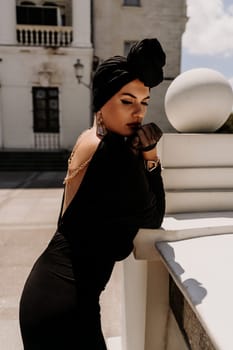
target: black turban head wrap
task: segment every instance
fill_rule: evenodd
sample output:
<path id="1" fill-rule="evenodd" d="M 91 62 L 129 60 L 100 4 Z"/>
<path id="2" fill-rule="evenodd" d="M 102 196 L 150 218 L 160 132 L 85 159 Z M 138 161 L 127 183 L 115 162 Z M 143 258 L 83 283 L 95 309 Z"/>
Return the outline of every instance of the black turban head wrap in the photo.
<path id="1" fill-rule="evenodd" d="M 100 64 L 95 73 L 92 84 L 93 102 L 93 106 L 94 112 L 99 111 L 102 106 L 125 85 L 133 80 L 138 79 L 144 83 L 144 85 L 150 88 L 156 86 L 163 81 L 163 67 L 166 61 L 166 56 L 158 40 L 156 39 L 151 39 L 147 38 L 134 44 L 131 48 L 127 57 L 121 56 L 114 56 L 106 60 Z"/>

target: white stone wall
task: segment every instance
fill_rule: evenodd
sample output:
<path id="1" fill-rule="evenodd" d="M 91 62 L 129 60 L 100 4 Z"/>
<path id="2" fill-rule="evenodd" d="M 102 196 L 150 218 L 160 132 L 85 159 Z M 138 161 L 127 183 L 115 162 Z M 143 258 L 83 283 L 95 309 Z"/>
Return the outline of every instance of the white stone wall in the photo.
<path id="1" fill-rule="evenodd" d="M 78 56 L 85 65 L 85 74 L 83 79 L 88 82 L 88 71 L 90 71 L 92 53 L 92 49 L 77 49 L 67 48 L 54 50 L 50 49 L 30 47 L 26 48 L 14 47 L 0 47 L 2 61 L 0 65 L 1 89 L 0 99 L 1 121 L 1 133 L 2 137 L 0 147 L 9 148 L 34 148 L 33 115 L 32 95 L 31 91 L 33 86 L 40 86 L 41 82 L 39 72 L 45 64 L 52 71 L 49 86 L 55 86 L 59 88 L 60 115 L 60 122 L 61 130 L 60 139 L 62 148 L 71 148 L 77 137 L 80 132 L 90 125 L 90 99 L 89 90 L 84 86 L 77 83 L 74 73 L 73 65 Z"/>

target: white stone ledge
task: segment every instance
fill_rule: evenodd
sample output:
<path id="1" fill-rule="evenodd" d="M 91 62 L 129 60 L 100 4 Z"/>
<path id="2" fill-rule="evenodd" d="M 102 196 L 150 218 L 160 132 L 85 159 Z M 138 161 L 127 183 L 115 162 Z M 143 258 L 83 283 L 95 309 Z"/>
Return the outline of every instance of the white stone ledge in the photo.
<path id="1" fill-rule="evenodd" d="M 170 215 L 165 217 L 162 228 L 157 230 L 149 229 L 140 229 L 134 241 L 135 246 L 134 255 L 136 259 L 154 261 L 158 260 L 162 261 L 167 270 L 191 307 L 215 348 L 217 350 L 232 350 L 233 346 L 232 335 L 232 325 L 233 303 L 232 299 L 233 291 L 233 280 L 232 273 L 233 257 L 232 253 L 233 241 L 233 211 L 227 212 L 189 213 Z M 156 284 L 161 289 L 161 281 L 156 279 Z M 160 277 L 154 275 L 155 279 Z"/>
<path id="2" fill-rule="evenodd" d="M 233 283 L 232 270 L 233 258 L 232 254 L 233 238 L 233 233 L 231 234 L 226 234 L 202 237 L 174 242 L 157 242 L 156 245 L 164 264 L 199 320 L 216 350 L 233 350 L 232 329 L 232 324 L 233 302 L 232 298 L 233 292 Z"/>
<path id="3" fill-rule="evenodd" d="M 134 240 L 134 255 L 136 259 L 143 260 L 157 260 L 161 258 L 155 248 L 155 243 L 162 241 L 166 241 L 166 242 L 183 240 L 200 237 L 214 235 L 229 234 L 233 233 L 233 211 L 225 212 L 190 213 L 174 214 L 165 216 L 161 229 L 140 229 Z"/>

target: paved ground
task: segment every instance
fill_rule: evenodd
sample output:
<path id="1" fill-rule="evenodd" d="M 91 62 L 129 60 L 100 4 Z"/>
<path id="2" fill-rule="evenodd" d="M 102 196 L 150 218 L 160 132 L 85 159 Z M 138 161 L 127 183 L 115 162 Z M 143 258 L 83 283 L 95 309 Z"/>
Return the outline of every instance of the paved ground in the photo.
<path id="1" fill-rule="evenodd" d="M 19 329 L 18 318 L 18 304 L 23 285 L 34 261 L 43 250 L 54 233 L 62 196 L 62 183 L 65 173 L 61 172 L 0 172 L 0 179 L 0 286 L 0 350 L 23 350 Z M 120 334 L 121 312 L 120 298 L 121 296 L 121 274 L 122 266 L 119 262 L 115 268 L 111 279 L 101 299 L 102 309 L 102 321 L 105 337 L 118 337 Z"/>
<path id="2" fill-rule="evenodd" d="M 20 171 L 14 172 L 0 171 L 0 189 L 4 189 L 27 188 L 62 188 L 63 184 L 63 180 L 65 176 L 65 172 L 60 171 L 56 172 L 51 171 L 49 172 L 38 172 Z"/>

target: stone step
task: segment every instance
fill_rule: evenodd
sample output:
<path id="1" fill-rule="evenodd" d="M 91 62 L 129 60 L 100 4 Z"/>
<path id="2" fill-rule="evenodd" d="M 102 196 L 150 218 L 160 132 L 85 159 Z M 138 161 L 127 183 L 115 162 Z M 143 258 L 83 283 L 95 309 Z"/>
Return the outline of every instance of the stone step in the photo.
<path id="1" fill-rule="evenodd" d="M 177 190 L 198 189 L 196 190 L 212 189 L 216 188 L 221 189 L 233 189 L 233 167 L 206 167 L 200 168 L 165 168 L 162 173 L 166 190 Z"/>
<path id="2" fill-rule="evenodd" d="M 179 168 L 180 167 L 190 167 L 194 168 L 199 167 L 233 167 L 233 139 L 232 134 L 219 134 L 215 133 L 207 134 L 164 134 L 161 140 L 158 144 L 158 149 L 162 162 L 164 168 L 171 167 Z"/>
<path id="3" fill-rule="evenodd" d="M 217 189 L 209 189 L 207 190 L 170 190 L 166 190 L 166 214 L 177 213 L 198 212 L 219 211 L 233 211 L 233 189 L 229 190 Z"/>

